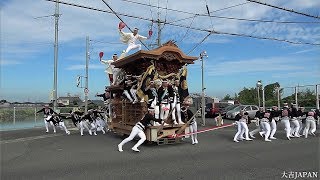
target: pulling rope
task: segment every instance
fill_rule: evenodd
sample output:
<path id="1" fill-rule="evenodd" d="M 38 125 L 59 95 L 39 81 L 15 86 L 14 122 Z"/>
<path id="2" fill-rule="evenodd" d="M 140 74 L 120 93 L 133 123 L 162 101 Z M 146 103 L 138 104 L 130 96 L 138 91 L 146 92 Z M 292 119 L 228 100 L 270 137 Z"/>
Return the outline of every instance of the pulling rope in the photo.
<path id="1" fill-rule="evenodd" d="M 177 138 L 191 135 L 196 134 L 207 132 L 219 129 L 222 129 L 228 127 L 234 126 L 237 123 L 230 123 L 232 124 L 228 124 L 220 126 L 216 126 L 209 128 L 200 130 L 195 132 L 183 134 L 174 134 L 167 136 L 173 138 Z"/>

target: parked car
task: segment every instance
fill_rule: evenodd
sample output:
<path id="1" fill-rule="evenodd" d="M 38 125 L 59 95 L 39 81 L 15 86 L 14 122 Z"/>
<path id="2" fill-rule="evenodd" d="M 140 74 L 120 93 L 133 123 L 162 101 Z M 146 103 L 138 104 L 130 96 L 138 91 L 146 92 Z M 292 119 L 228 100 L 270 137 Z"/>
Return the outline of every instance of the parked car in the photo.
<path id="1" fill-rule="evenodd" d="M 213 117 L 217 115 L 222 112 L 225 108 L 233 104 L 225 102 L 219 102 L 217 103 L 210 103 L 206 104 L 205 113 L 206 113 L 206 117 Z"/>
<path id="2" fill-rule="evenodd" d="M 234 108 L 234 109 L 227 112 L 226 114 L 226 118 L 231 119 L 235 119 L 235 116 L 240 113 L 240 110 L 242 110 L 248 113 L 250 119 L 254 119 L 254 117 L 256 113 L 259 109 L 259 107 L 255 105 L 239 105 L 238 107 Z"/>
<path id="3" fill-rule="evenodd" d="M 221 111 L 221 113 L 222 117 L 226 118 L 226 113 L 231 110 L 232 110 L 237 107 L 241 105 L 239 104 L 235 104 L 228 106 Z"/>

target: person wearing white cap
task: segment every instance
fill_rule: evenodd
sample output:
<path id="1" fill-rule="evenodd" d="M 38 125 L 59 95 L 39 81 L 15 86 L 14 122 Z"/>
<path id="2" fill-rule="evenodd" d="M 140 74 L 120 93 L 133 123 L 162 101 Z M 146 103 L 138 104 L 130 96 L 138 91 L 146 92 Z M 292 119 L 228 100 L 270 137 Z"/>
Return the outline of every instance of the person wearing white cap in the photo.
<path id="1" fill-rule="evenodd" d="M 50 105 L 45 104 L 47 105 L 43 106 L 45 107 L 36 112 L 37 113 L 43 112 L 44 116 L 44 120 L 46 131 L 47 134 L 49 131 L 49 126 L 50 124 L 53 128 L 54 133 L 56 133 L 56 130 L 54 125 L 51 119 L 52 119 L 52 115 L 55 113 L 53 109 L 48 106 Z"/>
<path id="2" fill-rule="evenodd" d="M 158 89 L 158 96 L 160 104 L 160 119 L 165 120 L 166 120 L 169 114 L 170 106 L 169 99 L 169 95 L 168 84 L 167 80 L 163 80 L 162 82 L 162 86 Z"/>
<path id="3" fill-rule="evenodd" d="M 182 109 L 181 107 L 181 112 L 180 112 L 182 116 L 182 117 L 185 121 L 186 122 L 190 120 L 190 118 L 194 118 L 190 121 L 189 126 L 190 133 L 194 133 L 196 134 L 191 134 L 191 138 L 193 146 L 194 144 L 198 144 L 197 135 L 197 122 L 195 117 L 193 117 L 194 115 L 190 109 L 189 110 L 189 105 L 183 105 Z"/>
<path id="4" fill-rule="evenodd" d="M 105 71 L 109 78 L 110 86 L 113 83 L 114 79 L 115 79 L 113 75 L 113 70 L 114 72 L 115 66 L 111 64 L 116 61 L 117 61 L 118 57 L 117 58 L 117 54 L 113 54 L 112 59 L 110 60 L 104 60 L 100 59 L 100 61 L 103 65 L 104 63 L 106 67 Z"/>
<path id="5" fill-rule="evenodd" d="M 140 139 L 132 148 L 133 151 L 137 152 L 141 151 L 137 148 L 146 140 L 146 136 L 144 132 L 147 126 L 153 125 L 151 123 L 151 121 L 155 121 L 160 122 L 162 121 L 157 119 L 154 117 L 154 108 L 150 108 L 152 107 L 148 108 L 148 113 L 137 123 L 135 125 L 132 129 L 130 135 L 119 144 L 118 145 L 118 151 L 121 152 L 123 151 L 122 146 L 123 148 L 123 145 L 132 140 L 137 134 L 140 138 Z"/>
<path id="6" fill-rule="evenodd" d="M 174 123 L 175 124 L 184 124 L 181 119 L 181 112 L 180 101 L 180 97 L 179 93 L 180 91 L 179 87 L 180 83 L 179 79 L 175 79 L 174 83 L 173 85 L 169 87 L 169 92 L 171 104 L 171 108 L 173 108 L 172 113 L 172 119 Z M 176 118 L 176 112 L 177 114 L 178 123 L 177 123 Z"/>
<path id="7" fill-rule="evenodd" d="M 148 102 L 147 103 L 149 109 L 151 107 L 155 109 L 155 118 L 158 119 L 159 119 L 160 112 L 159 108 L 158 95 L 156 87 L 154 81 L 150 81 L 150 84 L 146 87 L 144 91 L 145 93 L 146 94 L 147 94 L 148 98 Z M 155 125 L 160 125 L 159 123 L 155 122 Z"/>
<path id="8" fill-rule="evenodd" d="M 304 134 L 305 138 L 307 138 L 309 133 L 313 135 L 314 136 L 316 135 L 314 134 L 316 130 L 316 121 L 314 117 L 314 113 L 315 112 L 311 111 L 307 113 L 309 114 L 308 115 L 306 119 L 306 126 L 304 130 Z M 310 129 L 310 133 L 309 131 Z"/>
<path id="9" fill-rule="evenodd" d="M 120 38 L 120 39 L 123 43 L 128 44 L 128 46 L 126 50 L 124 52 L 127 54 L 130 50 L 137 49 L 141 50 L 141 44 L 137 44 L 138 41 L 145 40 L 151 37 L 145 37 L 138 34 L 138 30 L 140 29 L 136 28 L 134 29 L 133 33 L 125 33 L 121 31 L 123 30 L 119 28 Z"/>
<path id="10" fill-rule="evenodd" d="M 131 77 L 131 75 L 128 75 L 127 74 L 126 79 L 124 83 L 124 89 L 123 93 L 130 102 L 131 103 L 133 103 L 133 99 L 131 95 L 130 90 L 132 86 L 132 80 L 130 79 Z"/>

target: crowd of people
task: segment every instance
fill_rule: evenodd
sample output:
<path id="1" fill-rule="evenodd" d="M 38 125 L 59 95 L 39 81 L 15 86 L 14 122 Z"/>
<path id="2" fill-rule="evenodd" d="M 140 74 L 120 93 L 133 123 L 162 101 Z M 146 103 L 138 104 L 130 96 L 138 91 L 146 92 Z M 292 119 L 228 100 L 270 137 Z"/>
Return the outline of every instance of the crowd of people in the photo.
<path id="1" fill-rule="evenodd" d="M 186 83 L 182 77 L 186 75 L 186 68 L 181 69 L 179 73 L 163 78 L 153 77 L 146 80 L 145 73 L 137 75 L 126 74 L 122 69 L 114 67 L 113 63 L 119 60 L 118 55 L 114 53 L 111 60 L 102 60 L 103 52 L 100 58 L 101 63 L 106 65 L 106 72 L 111 86 L 123 86 L 122 97 L 129 103 L 135 104 L 141 102 L 147 102 L 148 111 L 139 122 L 134 125 L 129 136 L 118 145 L 118 150 L 122 153 L 124 144 L 132 140 L 135 136 L 139 136 L 140 140 L 132 147 L 133 151 L 139 152 L 138 147 L 146 140 L 145 129 L 149 126 L 166 126 L 168 122 L 177 125 L 183 125 L 188 122 L 191 135 L 192 144 L 197 144 L 197 123 L 193 113 L 188 108 L 192 100 L 186 98 L 185 89 Z M 266 111 L 262 108 L 256 113 L 255 118 L 256 129 L 249 131 L 248 124 L 251 123 L 247 112 L 241 111 L 236 117 L 237 132 L 234 137 L 234 142 L 238 142 L 242 140 L 252 141 L 257 133 L 264 137 L 264 141 L 269 142 L 276 139 L 275 135 L 280 122 L 284 125 L 286 133 L 286 137 L 289 141 L 292 137 L 298 138 L 303 135 L 306 139 L 309 134 L 315 135 L 316 127 L 316 120 L 320 117 L 319 110 L 315 111 L 304 112 L 304 108 L 300 107 L 298 111 L 293 103 L 290 108 L 287 103 L 280 111 L 276 105 L 270 111 Z M 78 110 L 70 111 L 69 115 L 63 116 L 55 112 L 47 106 L 37 112 L 44 112 L 44 120 L 47 134 L 49 131 L 49 126 L 52 126 L 55 134 L 58 126 L 68 134 L 70 134 L 62 119 L 71 119 L 75 127 L 79 129 L 81 136 L 83 136 L 85 130 L 91 135 L 97 135 L 97 131 L 102 131 L 103 135 L 108 131 L 106 119 L 112 116 L 112 109 L 110 101 L 112 94 L 107 86 L 104 93 L 95 95 L 98 97 L 102 97 L 105 104 L 105 111 L 92 109 L 85 113 Z M 119 23 L 120 40 L 128 45 L 127 49 L 122 52 L 120 59 L 124 57 L 128 52 L 134 49 L 141 50 L 141 45 L 136 41 L 146 40 L 151 36 L 150 31 L 148 38 L 138 34 L 138 28 L 134 29 L 133 33 L 125 33 L 121 30 L 126 26 L 122 23 Z M 167 121 L 170 116 L 173 122 Z M 138 92 L 144 94 L 138 96 Z M 224 123 L 219 122 L 220 125 Z"/>
<path id="2" fill-rule="evenodd" d="M 265 111 L 263 107 L 260 107 L 259 111 L 256 112 L 254 120 L 255 120 L 256 129 L 249 131 L 248 124 L 252 123 L 249 119 L 247 112 L 241 111 L 236 117 L 237 132 L 234 137 L 234 142 L 238 142 L 242 140 L 252 141 L 255 137 L 254 135 L 258 133 L 264 138 L 264 141 L 269 142 L 277 139 L 275 136 L 277 129 L 278 125 L 282 124 L 286 133 L 286 137 L 289 141 L 292 138 L 298 138 L 302 136 L 306 138 L 310 135 L 315 136 L 316 127 L 316 123 L 320 115 L 319 109 L 312 111 L 305 112 L 304 107 L 296 107 L 295 103 L 289 107 L 286 102 L 281 110 L 277 106 L 273 106 L 271 110 Z"/>
<path id="3" fill-rule="evenodd" d="M 70 111 L 67 115 L 60 115 L 62 114 L 55 112 L 51 107 L 50 109 L 49 105 L 45 105 L 45 107 L 38 111 L 36 112 L 38 113 L 43 112 L 46 131 L 47 134 L 49 131 L 49 126 L 53 127 L 53 132 L 56 133 L 56 127 L 59 127 L 66 132 L 67 135 L 71 134 L 70 133 L 65 124 L 63 119 L 71 119 L 74 125 L 74 126 L 78 128 L 80 132 L 80 135 L 83 136 L 84 135 L 84 131 L 86 131 L 91 135 L 97 135 L 97 131 L 102 131 L 103 135 L 104 134 L 108 131 L 107 124 L 105 120 L 104 115 L 101 115 L 105 112 L 95 109 L 91 109 L 86 113 L 82 112 L 78 110 L 74 110 Z"/>

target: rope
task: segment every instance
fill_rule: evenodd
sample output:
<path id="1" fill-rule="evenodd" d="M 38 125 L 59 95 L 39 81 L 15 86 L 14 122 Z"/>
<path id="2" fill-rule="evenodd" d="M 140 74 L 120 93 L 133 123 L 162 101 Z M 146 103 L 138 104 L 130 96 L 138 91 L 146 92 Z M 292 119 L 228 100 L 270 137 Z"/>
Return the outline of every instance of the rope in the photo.
<path id="1" fill-rule="evenodd" d="M 220 126 L 216 126 L 209 128 L 200 130 L 195 132 L 183 134 L 175 134 L 167 136 L 169 137 L 175 137 L 175 138 L 187 136 L 191 135 L 196 134 L 207 132 L 219 129 L 224 129 L 222 128 L 230 127 L 235 125 L 235 123 L 231 123 L 233 124 L 228 124 Z"/>

